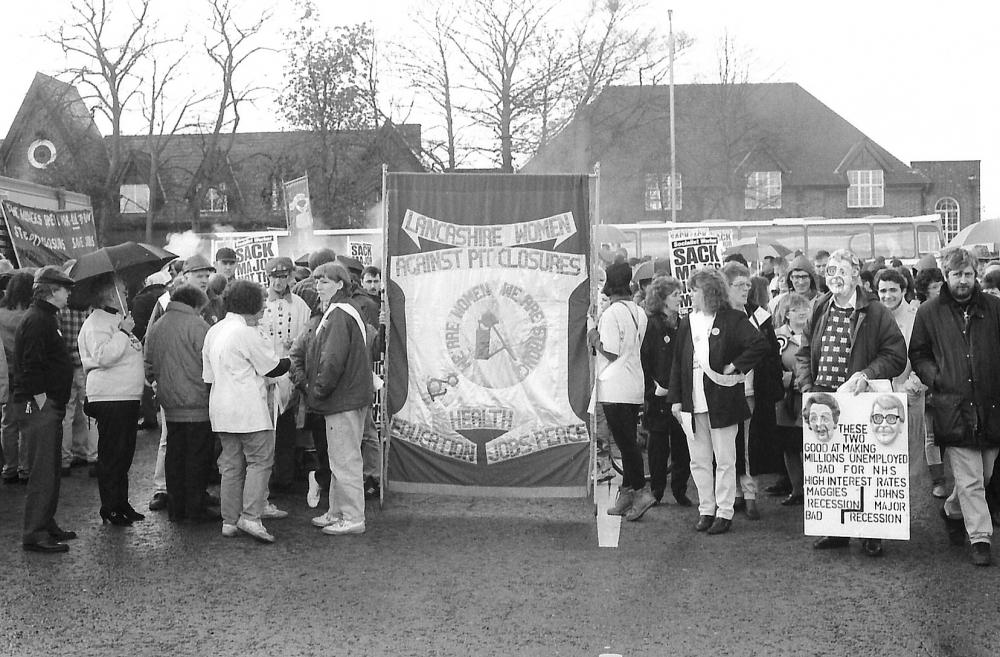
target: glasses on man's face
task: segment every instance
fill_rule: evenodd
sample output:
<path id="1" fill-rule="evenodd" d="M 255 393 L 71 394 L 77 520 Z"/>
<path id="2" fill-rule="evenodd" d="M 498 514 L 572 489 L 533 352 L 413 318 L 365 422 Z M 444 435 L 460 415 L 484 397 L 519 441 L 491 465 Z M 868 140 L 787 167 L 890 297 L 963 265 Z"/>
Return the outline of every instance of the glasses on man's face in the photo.
<path id="1" fill-rule="evenodd" d="M 871 416 L 871 421 L 875 424 L 881 424 L 886 423 L 890 425 L 895 425 L 900 420 L 900 416 L 897 414 L 887 414 L 873 413 Z"/>
<path id="2" fill-rule="evenodd" d="M 828 265 L 825 269 L 826 276 L 830 277 L 834 276 L 847 277 L 853 276 L 853 268 L 848 268 L 838 267 L 834 265 Z"/>
<path id="3" fill-rule="evenodd" d="M 739 289 L 750 289 L 752 284 L 746 281 L 742 282 L 737 282 L 731 283 L 731 287 Z"/>
<path id="4" fill-rule="evenodd" d="M 285 279 L 292 275 L 290 272 L 274 272 L 269 274 L 269 277 L 273 279 Z"/>

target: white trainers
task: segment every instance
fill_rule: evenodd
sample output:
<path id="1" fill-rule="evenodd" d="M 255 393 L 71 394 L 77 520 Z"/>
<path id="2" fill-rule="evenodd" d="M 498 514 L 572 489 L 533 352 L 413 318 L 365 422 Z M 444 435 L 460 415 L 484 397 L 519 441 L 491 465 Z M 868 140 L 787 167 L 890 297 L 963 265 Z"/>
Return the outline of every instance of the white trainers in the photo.
<path id="1" fill-rule="evenodd" d="M 319 504 L 321 494 L 321 490 L 315 475 L 315 471 L 309 471 L 308 476 L 308 480 L 307 505 L 311 508 L 317 508 Z"/>
<path id="2" fill-rule="evenodd" d="M 259 541 L 269 543 L 273 543 L 275 539 L 266 529 L 260 521 L 250 521 L 241 517 L 237 522 L 236 527 L 241 531 L 250 535 Z"/>
<path id="3" fill-rule="evenodd" d="M 229 538 L 234 537 L 238 535 L 238 529 L 236 524 L 222 523 L 222 536 Z"/>
<path id="4" fill-rule="evenodd" d="M 325 534 L 334 535 L 357 534 L 361 534 L 365 532 L 366 528 L 364 520 L 353 521 L 349 521 L 339 517 L 336 522 L 324 527 L 321 531 Z"/>
<path id="5" fill-rule="evenodd" d="M 261 514 L 261 519 L 280 519 L 288 516 L 288 512 L 278 508 L 272 503 L 268 502 Z"/>
<path id="6" fill-rule="evenodd" d="M 311 523 L 317 527 L 324 528 L 333 524 L 334 524 L 340 520 L 339 516 L 331 514 L 328 512 L 322 515 L 312 518 Z"/>

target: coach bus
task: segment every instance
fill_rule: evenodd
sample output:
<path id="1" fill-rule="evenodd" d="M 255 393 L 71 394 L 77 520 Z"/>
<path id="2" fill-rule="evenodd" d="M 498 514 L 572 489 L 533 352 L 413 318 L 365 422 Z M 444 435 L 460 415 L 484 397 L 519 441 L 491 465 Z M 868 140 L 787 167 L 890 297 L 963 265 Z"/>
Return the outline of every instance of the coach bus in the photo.
<path id="1" fill-rule="evenodd" d="M 798 250 L 810 255 L 821 249 L 831 252 L 839 248 L 848 248 L 864 260 L 883 255 L 887 260 L 895 257 L 912 266 L 922 255 L 938 252 L 943 246 L 939 214 L 911 217 L 872 216 L 861 218 L 778 218 L 766 221 L 611 224 L 621 243 L 611 243 L 606 239 L 602 240 L 610 246 L 627 250 L 629 256 L 658 258 L 667 255 L 670 230 L 705 230 L 721 234 L 724 247 L 730 242 L 756 237 L 760 243 L 778 243 L 793 252 Z"/>

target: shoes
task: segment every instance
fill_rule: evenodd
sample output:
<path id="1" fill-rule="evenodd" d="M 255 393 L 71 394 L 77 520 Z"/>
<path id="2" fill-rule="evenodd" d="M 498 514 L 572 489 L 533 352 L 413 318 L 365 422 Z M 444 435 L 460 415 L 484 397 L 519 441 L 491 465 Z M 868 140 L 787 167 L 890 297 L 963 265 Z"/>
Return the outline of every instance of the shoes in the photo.
<path id="1" fill-rule="evenodd" d="M 745 513 L 748 519 L 755 521 L 761 519 L 761 515 L 757 506 L 755 499 L 747 499 L 745 503 Z"/>
<path id="2" fill-rule="evenodd" d="M 746 509 L 746 502 L 745 498 L 741 497 L 737 497 L 735 500 L 733 505 L 734 511 L 738 511 Z"/>
<path id="3" fill-rule="evenodd" d="M 991 544 L 988 542 L 976 542 L 971 544 L 971 559 L 972 563 L 978 566 L 991 566 Z"/>
<path id="4" fill-rule="evenodd" d="M 321 488 L 316 478 L 315 470 L 310 470 L 307 476 L 308 481 L 307 504 L 309 508 L 316 508 L 318 507 L 321 495 Z"/>
<path id="5" fill-rule="evenodd" d="M 62 466 L 61 469 L 61 476 L 64 477 L 68 477 L 72 475 L 72 467 L 68 465 L 66 466 Z"/>
<path id="6" fill-rule="evenodd" d="M 366 500 L 371 499 L 378 499 L 380 495 L 380 485 L 379 480 L 371 476 L 365 478 L 364 485 L 364 497 Z"/>
<path id="7" fill-rule="evenodd" d="M 950 544 L 956 546 L 960 546 L 964 545 L 966 538 L 966 534 L 964 520 L 952 518 L 948 516 L 943 506 L 940 513 L 945 523 L 946 529 Z"/>
<path id="8" fill-rule="evenodd" d="M 689 507 L 693 505 L 691 501 L 684 493 L 675 494 L 675 500 L 678 505 L 684 507 Z"/>
<path id="9" fill-rule="evenodd" d="M 944 484 L 935 484 L 932 489 L 931 493 L 933 497 L 940 499 L 946 499 L 949 495 L 949 494 Z"/>
<path id="10" fill-rule="evenodd" d="M 828 549 L 840 548 L 849 546 L 849 537 L 836 537 L 828 536 L 826 537 L 821 537 L 813 543 L 813 549 L 821 550 Z"/>
<path id="11" fill-rule="evenodd" d="M 230 538 L 238 536 L 239 531 L 236 525 L 227 523 L 223 523 L 221 532 L 223 537 Z"/>
<path id="12" fill-rule="evenodd" d="M 275 539 L 273 535 L 269 533 L 260 521 L 251 521 L 241 517 L 236 523 L 236 527 L 241 531 L 250 535 L 258 541 L 268 543 L 273 543 Z"/>
<path id="13" fill-rule="evenodd" d="M 640 519 L 646 511 L 657 502 L 648 485 L 639 490 L 634 493 L 631 507 L 627 512 L 625 516 L 626 520 L 631 521 L 636 521 Z"/>
<path id="14" fill-rule="evenodd" d="M 166 510 L 169 498 L 166 492 L 157 492 L 152 497 L 148 505 L 149 510 L 154 511 Z"/>
<path id="15" fill-rule="evenodd" d="M 698 521 L 695 526 L 696 531 L 703 532 L 701 531 L 706 531 L 713 525 L 714 517 L 706 515 L 701 515 Z"/>
<path id="16" fill-rule="evenodd" d="M 335 522 L 323 528 L 322 530 L 323 534 L 334 535 L 359 534 L 365 533 L 366 528 L 364 519 L 354 521 L 349 521 L 339 517 Z"/>
<path id="17" fill-rule="evenodd" d="M 719 517 L 715 517 L 713 524 L 707 529 L 707 534 L 714 535 L 725 533 L 729 531 L 732 523 L 731 519 L 727 519 Z"/>
<path id="18" fill-rule="evenodd" d="M 61 542 L 75 539 L 78 537 L 77 532 L 59 529 L 53 531 L 49 531 L 49 536 L 55 541 Z"/>
<path id="19" fill-rule="evenodd" d="M 804 495 L 800 493 L 801 494 L 790 494 L 784 499 L 780 503 L 781 505 L 786 506 L 798 506 L 804 504 Z"/>
<path id="20" fill-rule="evenodd" d="M 786 479 L 784 479 L 770 486 L 764 488 L 764 492 L 773 496 L 778 496 L 789 495 L 792 491 L 790 482 Z"/>
<path id="21" fill-rule="evenodd" d="M 23 543 L 23 549 L 27 551 L 46 553 L 60 553 L 69 551 L 69 546 L 64 543 L 60 543 L 52 539 L 31 543 Z"/>
<path id="22" fill-rule="evenodd" d="M 79 457 L 74 457 L 70 463 L 70 467 L 73 468 L 82 467 L 87 465 L 86 459 Z"/>
<path id="23" fill-rule="evenodd" d="M 863 551 L 870 557 L 878 557 L 883 555 L 883 543 L 882 539 L 866 538 L 862 540 Z"/>
<path id="24" fill-rule="evenodd" d="M 145 520 L 145 515 L 138 512 L 127 502 L 121 507 L 120 511 L 126 518 L 133 522 Z"/>
<path id="25" fill-rule="evenodd" d="M 268 502 L 262 512 L 260 517 L 263 519 L 280 519 L 288 516 L 288 512 L 278 508 L 272 503 Z"/>
<path id="26" fill-rule="evenodd" d="M 95 462 L 89 465 L 88 472 L 88 478 L 97 478 L 98 474 L 97 463 Z"/>
<path id="27" fill-rule="evenodd" d="M 317 527 L 324 528 L 335 523 L 340 519 L 340 515 L 332 515 L 328 512 L 320 516 L 315 517 L 311 519 L 311 524 Z"/>
<path id="28" fill-rule="evenodd" d="M 631 489 L 620 487 L 618 493 L 616 503 L 611 507 L 607 509 L 607 515 L 625 516 L 632 505 L 635 492 Z"/>
<path id="29" fill-rule="evenodd" d="M 110 523 L 115 526 L 131 526 L 133 521 L 127 518 L 124 514 L 119 511 L 113 511 L 102 507 L 99 513 L 102 520 L 102 524 Z"/>

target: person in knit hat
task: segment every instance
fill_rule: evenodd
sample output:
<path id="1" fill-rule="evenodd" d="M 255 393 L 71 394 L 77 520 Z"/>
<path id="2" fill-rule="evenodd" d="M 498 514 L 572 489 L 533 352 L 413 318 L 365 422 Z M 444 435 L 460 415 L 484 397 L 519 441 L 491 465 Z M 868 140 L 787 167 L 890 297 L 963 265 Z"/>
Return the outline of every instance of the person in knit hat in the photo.
<path id="1" fill-rule="evenodd" d="M 811 301 L 816 298 L 819 293 L 819 288 L 813 265 L 805 255 L 800 254 L 792 260 L 785 278 L 789 292 L 794 292 L 803 296 Z M 770 311 L 773 315 L 781 299 L 786 293 L 782 293 L 772 299 L 769 305 Z"/>

